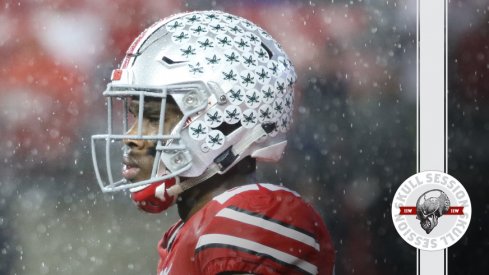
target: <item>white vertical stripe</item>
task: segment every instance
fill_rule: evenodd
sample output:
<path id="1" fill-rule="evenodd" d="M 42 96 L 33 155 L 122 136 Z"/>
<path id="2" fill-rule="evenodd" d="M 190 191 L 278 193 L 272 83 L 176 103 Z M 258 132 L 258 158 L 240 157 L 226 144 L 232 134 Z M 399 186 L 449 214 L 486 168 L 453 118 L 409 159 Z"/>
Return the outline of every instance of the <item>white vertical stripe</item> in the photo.
<path id="1" fill-rule="evenodd" d="M 418 132 L 418 156 L 419 162 L 418 164 L 419 172 L 423 171 L 432 170 L 444 171 L 446 149 L 445 144 L 446 139 L 445 132 L 445 97 L 446 93 L 445 88 L 445 63 L 446 58 L 445 37 L 445 10 L 446 0 L 418 0 L 419 47 L 418 98 L 418 115 L 419 119 Z M 423 251 L 419 251 L 418 275 L 443 275 L 445 271 L 444 260 L 444 250 L 436 251 Z"/>
<path id="2" fill-rule="evenodd" d="M 296 266 L 303 270 L 312 274 L 317 274 L 318 270 L 316 266 L 308 262 L 289 254 L 273 248 L 245 239 L 227 235 L 221 234 L 207 234 L 200 237 L 196 246 L 196 250 L 204 246 L 209 245 L 217 244 L 218 245 L 226 245 L 238 247 L 255 252 L 269 255 L 278 260 L 285 263 Z"/>
<path id="3" fill-rule="evenodd" d="M 167 245 L 167 249 L 169 249 L 172 245 L 174 240 L 178 234 L 180 230 L 184 224 L 183 221 L 174 231 L 173 233 L 168 240 Z"/>
<path id="4" fill-rule="evenodd" d="M 218 212 L 216 216 L 227 218 L 235 221 L 244 223 L 248 224 L 265 229 L 300 242 L 312 247 L 318 251 L 319 251 L 319 245 L 314 238 L 296 230 L 287 227 L 274 222 L 272 222 L 263 218 L 251 215 L 228 208 L 225 208 Z"/>
<path id="5" fill-rule="evenodd" d="M 445 148 L 444 143 L 445 139 L 444 126 L 445 88 L 444 59 L 444 0 L 421 1 L 420 14 L 420 85 L 419 113 L 420 117 L 419 133 L 420 135 L 420 146 L 419 150 L 420 162 L 420 172 L 430 170 L 444 171 L 444 156 Z"/>

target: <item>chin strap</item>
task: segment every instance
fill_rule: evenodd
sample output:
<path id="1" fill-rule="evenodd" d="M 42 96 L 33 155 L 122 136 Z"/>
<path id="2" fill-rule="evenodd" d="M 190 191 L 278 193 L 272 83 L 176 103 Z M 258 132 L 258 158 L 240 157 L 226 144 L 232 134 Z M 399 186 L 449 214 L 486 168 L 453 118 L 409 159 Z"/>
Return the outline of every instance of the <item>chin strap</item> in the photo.
<path id="1" fill-rule="evenodd" d="M 225 170 L 247 149 L 256 141 L 270 133 L 275 129 L 276 125 L 275 123 L 266 123 L 255 126 L 250 134 L 246 137 L 227 149 L 213 160 L 215 161 L 206 169 L 202 175 L 188 179 L 182 182 L 176 184 L 167 190 L 168 194 L 172 196 L 176 196 L 185 191 L 210 178 L 219 172 Z"/>

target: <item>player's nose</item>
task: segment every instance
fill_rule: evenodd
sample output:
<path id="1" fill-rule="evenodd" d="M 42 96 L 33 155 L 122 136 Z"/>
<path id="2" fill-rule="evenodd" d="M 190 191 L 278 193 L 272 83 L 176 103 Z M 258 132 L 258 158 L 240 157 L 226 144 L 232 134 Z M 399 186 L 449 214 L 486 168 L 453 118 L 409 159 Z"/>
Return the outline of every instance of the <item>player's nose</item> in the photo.
<path id="1" fill-rule="evenodd" d="M 144 132 L 138 133 L 139 131 L 138 123 L 137 122 L 132 125 L 132 126 L 125 134 L 128 136 L 122 140 L 124 144 L 132 149 L 140 149 L 144 147 L 144 140 L 138 137 L 144 134 L 142 133 Z"/>

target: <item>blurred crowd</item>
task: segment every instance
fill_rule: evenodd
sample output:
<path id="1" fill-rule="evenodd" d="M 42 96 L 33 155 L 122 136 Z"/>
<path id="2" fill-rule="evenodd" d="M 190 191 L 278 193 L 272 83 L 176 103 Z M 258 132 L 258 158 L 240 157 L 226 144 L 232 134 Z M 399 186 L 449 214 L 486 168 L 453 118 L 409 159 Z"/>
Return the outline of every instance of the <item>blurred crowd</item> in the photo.
<path id="1" fill-rule="evenodd" d="M 296 116 L 285 157 L 279 165 L 259 164 L 259 177 L 265 181 L 281 183 L 298 191 L 321 212 L 331 232 L 337 251 L 336 274 L 414 274 L 416 266 L 415 249 L 408 247 L 396 233 L 391 221 L 390 204 L 393 194 L 401 182 L 416 171 L 416 1 L 403 0 L 387 1 L 282 1 L 272 0 L 206 1 L 150 0 L 146 1 L 48 0 L 6 1 L 0 7 L 0 125 L 2 141 L 0 145 L 0 243 L 0 274 L 154 274 L 157 257 L 155 247 L 160 235 L 178 217 L 171 211 L 157 217 L 137 212 L 125 194 L 102 195 L 94 177 L 89 147 L 90 134 L 105 132 L 105 108 L 102 94 L 112 69 L 118 65 L 132 40 L 156 20 L 178 12 L 193 10 L 218 9 L 245 17 L 259 24 L 281 43 L 295 65 L 298 73 Z M 450 78 L 450 146 L 449 172 L 465 184 L 474 202 L 474 220 L 463 242 L 451 251 L 454 262 L 464 266 L 470 259 L 463 257 L 476 241 L 467 236 L 481 236 L 484 229 L 479 216 L 487 216 L 488 207 L 482 201 L 487 192 L 472 191 L 476 184 L 487 183 L 487 172 L 478 166 L 487 162 L 487 145 L 482 146 L 489 130 L 487 110 L 488 70 L 488 5 L 479 0 L 467 1 L 451 1 L 449 5 L 449 62 Z M 453 274 L 467 274 L 453 267 Z M 474 265 L 472 274 L 485 264 Z M 486 248 L 488 239 L 483 237 Z"/>

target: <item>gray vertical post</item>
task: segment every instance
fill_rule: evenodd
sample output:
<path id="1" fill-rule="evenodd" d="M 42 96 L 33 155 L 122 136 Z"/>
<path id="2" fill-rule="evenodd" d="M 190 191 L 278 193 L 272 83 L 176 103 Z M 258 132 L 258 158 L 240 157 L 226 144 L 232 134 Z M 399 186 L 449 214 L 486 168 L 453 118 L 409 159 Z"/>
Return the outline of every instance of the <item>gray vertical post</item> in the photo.
<path id="1" fill-rule="evenodd" d="M 433 170 L 446 172 L 446 94 L 446 0 L 418 0 L 418 73 L 417 110 L 418 126 L 417 145 L 418 161 L 417 166 L 418 172 Z M 443 275 L 447 274 L 446 265 L 446 249 L 437 251 L 417 250 L 417 275 Z"/>

